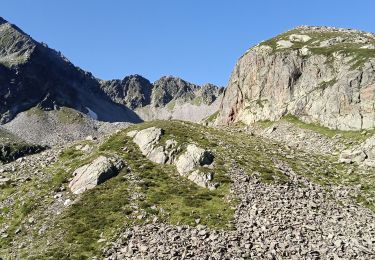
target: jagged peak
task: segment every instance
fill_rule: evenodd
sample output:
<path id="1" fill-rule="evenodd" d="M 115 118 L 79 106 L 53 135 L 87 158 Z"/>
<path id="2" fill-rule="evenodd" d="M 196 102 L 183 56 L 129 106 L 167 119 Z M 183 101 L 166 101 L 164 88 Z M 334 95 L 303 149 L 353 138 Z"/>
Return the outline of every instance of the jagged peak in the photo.
<path id="1" fill-rule="evenodd" d="M 0 18 L 0 25 L 7 23 L 8 23 L 8 21 L 1 17 Z"/>

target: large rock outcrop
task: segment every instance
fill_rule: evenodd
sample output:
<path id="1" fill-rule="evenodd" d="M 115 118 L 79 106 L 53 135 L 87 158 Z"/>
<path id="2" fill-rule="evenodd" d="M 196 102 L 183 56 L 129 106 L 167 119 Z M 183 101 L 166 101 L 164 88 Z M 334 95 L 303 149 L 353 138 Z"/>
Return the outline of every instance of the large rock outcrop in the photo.
<path id="1" fill-rule="evenodd" d="M 221 124 L 228 124 L 240 121 L 248 124 L 260 120 L 277 120 L 287 114 L 292 114 L 307 122 L 314 122 L 328 127 L 346 130 L 371 128 L 375 126 L 375 38 L 374 34 L 351 30 L 326 27 L 309 27 L 305 26 L 294 29 L 255 46 L 247 51 L 238 61 L 230 79 L 228 87 L 225 92 L 217 122 Z"/>
<path id="2" fill-rule="evenodd" d="M 92 189 L 98 185 L 115 176 L 125 165 L 122 159 L 116 158 L 109 158 L 104 156 L 100 156 L 94 160 L 94 161 L 79 168 L 75 170 L 73 174 L 74 176 L 73 180 L 69 183 L 69 187 L 74 194 L 78 194 L 82 193 L 87 190 Z"/>
<path id="3" fill-rule="evenodd" d="M 141 130 L 134 130 L 127 133 L 127 136 L 132 138 L 133 142 L 138 145 L 143 155 L 147 157 L 151 161 L 160 164 L 174 164 L 179 174 L 187 178 L 198 185 L 205 188 L 214 189 L 216 188 L 218 184 L 213 182 L 214 173 L 202 171 L 199 168 L 203 166 L 207 167 L 211 167 L 215 156 L 212 153 L 193 144 L 188 144 L 185 151 L 181 154 L 182 149 L 178 142 L 172 139 L 166 140 L 164 144 L 159 142 L 164 132 L 162 128 L 151 127 Z"/>

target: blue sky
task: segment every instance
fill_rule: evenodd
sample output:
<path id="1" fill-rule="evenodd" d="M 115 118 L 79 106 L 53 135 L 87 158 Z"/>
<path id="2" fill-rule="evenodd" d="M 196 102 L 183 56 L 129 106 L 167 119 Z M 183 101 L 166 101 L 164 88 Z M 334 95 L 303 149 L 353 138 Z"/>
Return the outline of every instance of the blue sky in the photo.
<path id="1" fill-rule="evenodd" d="M 60 51 L 76 65 L 91 72 L 97 77 L 104 79 L 122 78 L 130 74 L 140 74 L 153 81 L 164 75 L 174 75 L 199 84 L 208 82 L 225 86 L 238 57 L 251 46 L 284 31 L 300 25 L 326 25 L 361 29 L 375 33 L 375 1 L 344 1 L 316 0 L 312 1 L 292 0 L 288 1 L 204 0 L 72 0 L 57 1 L 36 0 L 2 0 L 0 16 L 17 25 L 37 40 L 45 42 L 51 47 Z"/>

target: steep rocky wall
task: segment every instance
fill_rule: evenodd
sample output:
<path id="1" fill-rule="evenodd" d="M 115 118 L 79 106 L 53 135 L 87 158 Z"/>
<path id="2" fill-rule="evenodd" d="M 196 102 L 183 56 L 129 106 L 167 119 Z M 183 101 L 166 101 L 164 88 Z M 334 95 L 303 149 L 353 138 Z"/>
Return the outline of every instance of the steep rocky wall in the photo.
<path id="1" fill-rule="evenodd" d="M 293 114 L 307 122 L 314 122 L 332 128 L 347 130 L 373 128 L 375 124 L 375 49 L 375 39 L 374 35 L 357 31 L 322 27 L 301 27 L 262 43 L 250 49 L 238 61 L 232 74 L 222 102 L 217 123 L 228 124 L 239 121 L 249 124 L 261 120 L 276 120 L 287 114 Z"/>

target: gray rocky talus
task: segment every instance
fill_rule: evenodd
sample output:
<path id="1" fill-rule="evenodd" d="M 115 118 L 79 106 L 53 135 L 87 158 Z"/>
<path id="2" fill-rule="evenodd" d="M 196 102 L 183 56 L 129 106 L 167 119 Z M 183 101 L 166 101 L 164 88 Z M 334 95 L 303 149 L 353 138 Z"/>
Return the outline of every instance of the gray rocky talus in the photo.
<path id="1" fill-rule="evenodd" d="M 69 187 L 74 194 L 79 194 L 85 191 L 93 188 L 111 178 L 117 175 L 117 173 L 126 165 L 121 159 L 112 157 L 110 158 L 104 156 L 100 156 L 90 163 L 83 166 L 75 170 L 73 174 L 74 176 L 73 180 L 69 183 Z"/>
<path id="2" fill-rule="evenodd" d="M 313 122 L 332 128 L 347 130 L 367 129 L 375 126 L 375 112 L 374 108 L 375 96 L 375 50 L 367 47 L 375 45 L 375 38 L 373 34 L 353 30 L 324 27 L 309 27 L 305 26 L 289 31 L 257 45 L 248 50 L 238 61 L 232 74 L 223 98 L 217 123 L 228 124 L 235 122 L 243 122 L 247 124 L 261 120 L 277 120 L 288 114 L 292 114 L 307 122 Z"/>
<path id="3" fill-rule="evenodd" d="M 175 164 L 178 173 L 182 176 L 186 177 L 193 182 L 202 187 L 212 189 L 216 188 L 217 184 L 212 182 L 213 180 L 213 173 L 204 171 L 198 168 L 203 166 L 213 168 L 214 155 L 211 152 L 196 146 L 195 144 L 188 144 L 185 151 L 181 154 L 182 149 L 178 142 L 172 139 L 166 140 L 164 145 L 159 141 L 164 133 L 163 129 L 154 127 L 150 127 L 139 131 L 135 130 L 128 132 L 127 136 L 132 138 L 133 142 L 138 145 L 143 155 L 153 162 L 160 164 Z"/>

